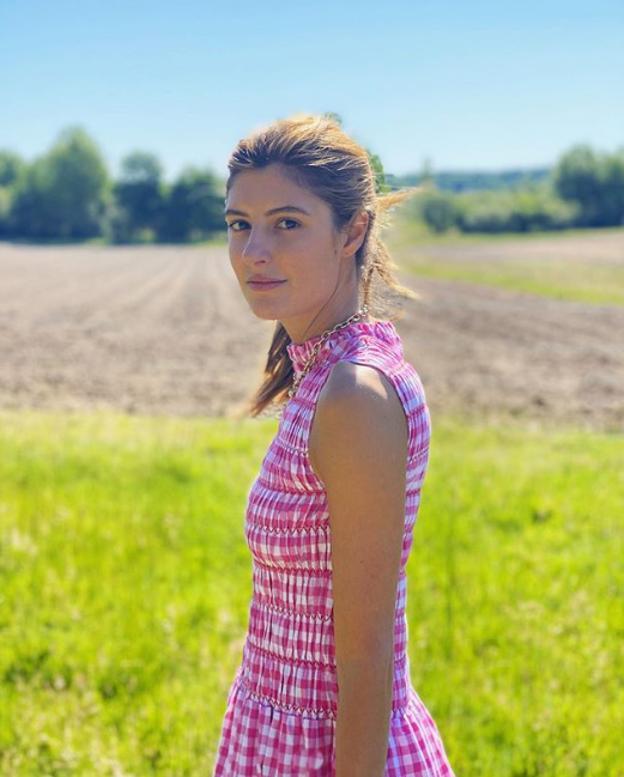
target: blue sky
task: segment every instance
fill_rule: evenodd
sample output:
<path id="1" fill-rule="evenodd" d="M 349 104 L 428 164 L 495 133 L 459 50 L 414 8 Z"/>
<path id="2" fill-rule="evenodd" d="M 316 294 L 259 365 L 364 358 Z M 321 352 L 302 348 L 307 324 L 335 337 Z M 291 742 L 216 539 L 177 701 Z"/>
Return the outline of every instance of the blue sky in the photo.
<path id="1" fill-rule="evenodd" d="M 427 158 L 435 169 L 495 169 L 553 164 L 560 154 L 575 143 L 586 142 L 602 151 L 613 151 L 624 143 L 624 5 L 621 0 L 515 2 L 411 0 L 280 3 L 240 0 L 216 3 L 187 0 L 166 3 L 159 0 L 0 1 L 0 148 L 12 148 L 29 159 L 47 150 L 63 127 L 81 123 L 98 143 L 115 175 L 122 155 L 139 148 L 158 154 L 169 180 L 186 164 L 206 166 L 225 176 L 228 155 L 239 138 L 260 125 L 297 111 L 340 112 L 346 130 L 380 156 L 387 171 L 397 174 L 419 170 Z"/>

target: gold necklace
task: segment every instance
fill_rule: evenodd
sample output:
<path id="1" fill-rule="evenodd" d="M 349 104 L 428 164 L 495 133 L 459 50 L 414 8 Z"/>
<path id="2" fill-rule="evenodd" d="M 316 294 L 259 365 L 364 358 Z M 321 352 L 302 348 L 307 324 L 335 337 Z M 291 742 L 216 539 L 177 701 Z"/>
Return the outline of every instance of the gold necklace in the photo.
<path id="1" fill-rule="evenodd" d="M 347 326 L 351 323 L 365 316 L 368 312 L 368 307 L 365 303 L 361 309 L 351 316 L 346 320 L 323 332 L 319 341 L 315 346 L 310 357 L 306 362 L 302 371 L 299 375 L 296 375 L 291 386 L 288 390 L 288 398 L 291 399 L 295 394 L 301 382 L 308 373 L 313 365 L 317 355 L 324 344 L 333 333 Z"/>

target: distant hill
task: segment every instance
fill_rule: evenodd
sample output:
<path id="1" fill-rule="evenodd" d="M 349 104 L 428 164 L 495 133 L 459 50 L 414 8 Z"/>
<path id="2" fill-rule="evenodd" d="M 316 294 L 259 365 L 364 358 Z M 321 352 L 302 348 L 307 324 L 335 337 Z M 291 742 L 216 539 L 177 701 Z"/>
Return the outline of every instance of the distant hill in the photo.
<path id="1" fill-rule="evenodd" d="M 511 169 L 498 172 L 486 171 L 449 171 L 432 173 L 431 176 L 438 189 L 454 192 L 507 189 L 523 186 L 529 183 L 540 183 L 550 176 L 551 168 L 545 167 L 543 168 L 521 169 Z M 414 186 L 419 184 L 423 177 L 422 173 L 413 173 L 397 176 L 387 172 L 385 176 L 387 183 L 394 187 Z"/>

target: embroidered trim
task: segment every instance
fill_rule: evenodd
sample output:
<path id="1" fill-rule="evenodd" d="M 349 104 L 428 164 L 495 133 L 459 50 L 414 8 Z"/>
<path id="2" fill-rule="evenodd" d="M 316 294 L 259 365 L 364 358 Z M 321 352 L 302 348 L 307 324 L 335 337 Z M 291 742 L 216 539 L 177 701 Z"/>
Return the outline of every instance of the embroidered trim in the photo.
<path id="1" fill-rule="evenodd" d="M 332 576 L 332 569 L 301 567 L 291 567 L 271 564 L 267 564 L 254 557 L 252 562 L 256 565 L 262 568 L 276 572 L 280 571 L 297 573 L 316 574 L 322 576 Z"/>
<path id="2" fill-rule="evenodd" d="M 257 530 L 266 532 L 270 534 L 295 534 L 300 532 L 325 531 L 329 531 L 329 526 L 326 524 L 313 524 L 301 526 L 289 527 L 272 527 L 248 521 L 248 526 L 250 530 Z"/>
<path id="3" fill-rule="evenodd" d="M 251 638 L 249 637 L 246 642 L 247 647 L 278 662 L 285 662 L 297 665 L 307 665 L 317 668 L 328 669 L 336 671 L 336 665 L 313 660 L 305 659 L 299 657 L 295 658 L 291 658 L 280 655 L 266 649 L 253 642 Z"/>
<path id="4" fill-rule="evenodd" d="M 296 567 L 289 567 L 267 564 L 261 561 L 256 557 L 252 557 L 253 565 L 262 571 L 264 570 L 272 572 L 280 571 L 289 572 L 298 572 L 315 573 L 324 577 L 332 575 L 333 571 L 331 568 L 318 568 Z M 407 570 L 404 565 L 399 571 L 399 579 L 403 578 L 407 578 Z"/>
<path id="5" fill-rule="evenodd" d="M 255 693 L 251 688 L 242 674 L 240 677 L 240 683 L 249 697 L 258 702 L 269 705 L 284 712 L 299 714 L 305 717 L 337 719 L 337 712 L 332 708 L 307 708 L 299 705 L 283 703 L 273 697 L 267 695 Z M 408 709 L 409 703 L 399 706 L 392 702 L 391 714 L 405 714 Z"/>
<path id="6" fill-rule="evenodd" d="M 285 704 L 272 697 L 255 693 L 243 680 L 242 684 L 245 688 L 247 694 L 254 700 L 271 706 L 285 712 L 299 714 L 305 717 L 322 718 L 327 718 L 336 719 L 337 715 L 332 709 L 320 708 L 316 708 L 312 709 L 292 704 Z"/>
<path id="7" fill-rule="evenodd" d="M 271 611 L 289 615 L 293 617 L 298 617 L 309 618 L 329 622 L 332 618 L 331 613 L 327 615 L 320 613 L 295 611 L 295 610 L 288 608 L 283 608 L 266 602 L 256 596 L 253 600 L 253 603 Z"/>
<path id="8" fill-rule="evenodd" d="M 270 481 L 261 474 L 257 478 L 257 483 L 267 489 L 284 493 L 309 496 L 312 495 L 317 494 L 321 496 L 325 495 L 325 488 L 289 488 L 283 485 L 283 483 L 274 478 Z M 312 474 L 313 479 L 317 478 Z M 274 484 L 277 483 L 278 487 Z"/>

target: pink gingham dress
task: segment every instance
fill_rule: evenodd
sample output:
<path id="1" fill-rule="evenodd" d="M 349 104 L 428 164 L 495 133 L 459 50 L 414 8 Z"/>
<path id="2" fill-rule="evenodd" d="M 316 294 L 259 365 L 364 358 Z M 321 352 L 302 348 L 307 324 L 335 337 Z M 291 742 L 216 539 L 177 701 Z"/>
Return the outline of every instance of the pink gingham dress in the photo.
<path id="1" fill-rule="evenodd" d="M 344 360 L 372 366 L 381 371 L 397 390 L 408 418 L 409 441 L 403 546 L 395 612 L 395 651 L 392 709 L 384 777 L 454 777 L 436 724 L 411 683 L 408 650 L 408 626 L 405 613 L 407 582 L 405 571 L 429 455 L 430 417 L 421 380 L 412 365 L 405 361 L 401 341 L 392 321 L 356 321 L 333 333 L 324 343 L 313 366 L 283 410 L 277 430 L 248 493 L 244 532 L 253 562 L 253 593 L 242 659 L 228 693 L 213 777 L 335 777 L 335 728 L 338 692 L 333 633 L 332 579 L 329 516 L 324 485 L 311 468 L 306 447 L 316 401 L 334 363 Z M 320 335 L 286 346 L 296 374 L 301 372 Z"/>

